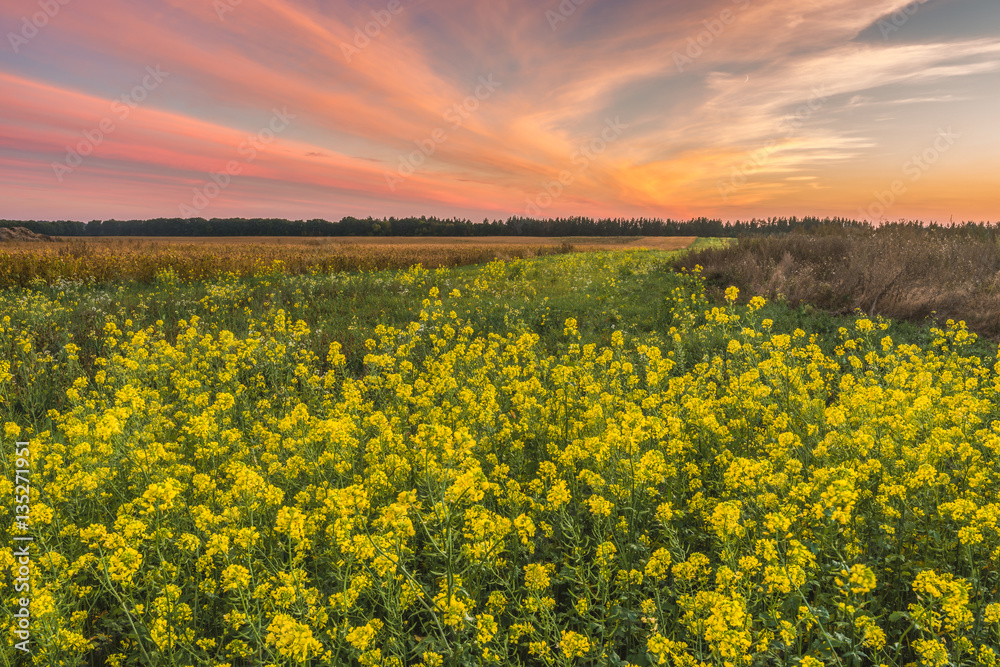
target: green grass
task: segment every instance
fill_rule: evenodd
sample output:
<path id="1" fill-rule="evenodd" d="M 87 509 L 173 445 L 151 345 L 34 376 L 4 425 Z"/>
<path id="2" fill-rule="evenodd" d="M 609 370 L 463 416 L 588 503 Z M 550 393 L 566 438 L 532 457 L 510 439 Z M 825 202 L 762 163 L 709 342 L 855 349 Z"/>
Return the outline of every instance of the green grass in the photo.
<path id="1" fill-rule="evenodd" d="M 377 487 L 371 507 L 357 512 L 360 539 L 386 529 L 387 503 L 413 490 L 413 514 L 425 535 L 413 540 L 410 560 L 386 571 L 386 581 L 330 627 L 349 627 L 379 615 L 398 651 L 452 646 L 448 631 L 417 648 L 410 643 L 432 635 L 433 608 L 405 615 L 391 586 L 399 571 L 429 591 L 457 573 L 466 579 L 454 586 L 483 609 L 489 592 L 508 591 L 517 600 L 526 563 L 557 566 L 548 629 L 575 628 L 616 647 L 630 664 L 653 665 L 643 598 L 649 599 L 664 634 L 691 631 L 703 660 L 702 630 L 679 619 L 692 594 L 713 589 L 695 570 L 695 553 L 716 571 L 719 592 L 747 613 L 765 641 L 756 664 L 794 665 L 806 652 L 851 664 L 872 664 L 857 648 L 855 607 L 845 607 L 849 587 L 838 582 L 846 554 L 879 577 L 872 599 L 858 597 L 889 635 L 885 664 L 915 664 L 907 635 L 924 616 L 903 612 L 926 602 L 912 582 L 925 569 L 975 585 L 974 612 L 996 597 L 996 573 L 983 566 L 995 545 L 964 547 L 945 509 L 972 495 L 988 512 L 997 506 L 989 476 L 971 476 L 977 460 L 955 452 L 994 435 L 971 425 L 995 423 L 995 391 L 960 374 L 980 369 L 932 345 L 929 325 L 894 323 L 859 342 L 860 358 L 885 335 L 918 345 L 942 366 L 829 358 L 819 363 L 797 335 L 791 348 L 776 337 L 732 349 L 733 339 L 756 340 L 739 329 L 771 318 L 773 334 L 802 330 L 832 352 L 844 327 L 854 332 L 856 318 L 774 301 L 755 314 L 739 306 L 707 318 L 702 279 L 670 270 L 677 252 L 640 251 L 579 253 L 458 268 L 181 281 L 165 272 L 152 284 L 126 282 L 113 286 L 66 282 L 0 291 L 0 363 L 10 361 L 16 381 L 0 376 L 0 420 L 28 426 L 49 448 L 39 489 L 55 497 L 78 472 L 61 476 L 64 461 L 101 486 L 47 503 L 58 512 L 48 528 L 50 557 L 89 547 L 61 525 L 120 525 L 145 510 L 143 572 L 123 603 L 105 568 L 79 573 L 107 587 L 89 598 L 95 663 L 133 632 L 132 653 L 149 637 L 123 624 L 137 599 L 153 600 L 179 572 L 205 637 L 222 636 L 222 607 L 238 600 L 215 595 L 199 603 L 202 555 L 160 528 L 161 512 L 172 512 L 170 531 L 215 537 L 192 510 L 202 501 L 223 532 L 234 525 L 215 492 L 233 493 L 209 476 L 235 458 L 305 515 L 335 496 L 329 489 Z M 510 485 L 502 504 L 494 498 L 479 506 L 502 518 L 522 512 L 543 529 L 525 553 L 511 531 L 512 550 L 476 563 L 451 545 L 484 514 L 451 514 L 470 486 L 445 499 L 472 468 Z M 341 561 L 334 540 L 310 553 L 279 527 L 275 513 L 238 518 L 265 535 L 258 550 L 245 552 L 248 564 L 270 574 L 301 567 L 324 595 L 350 587 L 368 563 Z M 788 552 L 812 571 L 809 579 L 786 588 L 749 579 L 732 589 L 734 567 L 760 577 L 740 556 L 762 556 L 788 575 Z M 143 345 L 123 352 L 122 342 L 149 324 L 173 341 L 195 316 L 203 321 L 179 345 L 142 362 Z M 221 426 L 236 428 L 241 445 L 227 450 L 197 425 L 213 392 Z M 98 458 L 83 441 L 120 408 L 127 423 Z M 168 508 L 154 504 L 163 471 L 200 486 Z M 229 367 L 219 330 L 264 342 L 246 361 Z M 802 622 L 804 609 L 827 625 L 801 623 L 798 644 L 778 642 L 771 631 L 784 616 Z M 368 377 L 348 384 L 323 361 L 333 341 L 343 344 L 349 375 Z M 582 501 L 601 497 L 592 480 L 621 497 L 607 521 Z M 685 561 L 691 576 L 650 574 L 649 564 L 662 547 L 676 566 Z M 427 442 L 438 425 L 449 457 L 431 477 Z M 576 320 L 581 344 L 609 345 L 599 362 L 562 331 L 567 318 Z M 398 371 L 409 376 L 397 386 L 427 390 L 420 404 L 403 399 L 387 382 Z M 593 559 L 596 548 L 616 544 L 618 578 Z M 92 376 L 86 393 L 67 405 L 66 389 L 82 373 Z M 396 331 L 419 319 L 411 350 L 399 352 Z M 550 489 L 569 481 L 575 504 L 561 510 Z M 542 342 L 517 359 L 520 332 L 537 333 Z M 673 363 L 654 365 L 642 342 L 657 344 Z M 305 322 L 311 331 L 302 338 L 289 334 L 279 320 Z M 842 525 L 833 513 L 857 498 L 858 511 Z M 928 386 L 947 401 L 917 410 Z M 855 497 L 851 472 L 864 462 L 869 471 Z M 497 614 L 503 624 L 523 616 L 518 603 Z M 923 482 L 928 459 L 931 479 L 958 479 L 962 487 Z M 132 451 L 160 457 L 148 467 L 134 463 Z M 583 621 L 574 599 L 597 600 Z M 149 391 L 142 407 L 131 407 L 134 387 Z M 880 447 L 858 455 L 859 433 Z M 877 498 L 890 484 L 901 493 L 892 503 Z M 460 436 L 470 464 L 450 452 Z M 496 345 L 484 362 L 477 336 Z M 81 368 L 67 351 L 70 341 L 80 346 Z M 436 336 L 470 325 L 475 335 Z M 168 443 L 171 458 L 155 453 L 151 443 Z M 109 378 L 97 371 L 118 352 L 126 357 L 109 363 Z M 600 446 L 613 453 L 583 464 Z M 774 532 L 768 522 L 786 519 L 786 528 Z M 363 360 L 373 347 L 384 361 Z M 348 664 L 341 653 L 323 664 Z M 528 378 L 541 389 L 522 392 Z M 496 435 L 505 420 L 517 427 Z"/>
<path id="2" fill-rule="evenodd" d="M 673 316 L 667 294 L 692 280 L 669 268 L 679 251 L 636 250 L 556 255 L 512 262 L 431 270 L 420 269 L 291 276 L 284 274 L 187 282 L 165 277 L 153 285 L 130 282 L 107 286 L 62 281 L 54 285 L 0 291 L 0 319 L 11 317 L 10 331 L 32 331 L 37 351 L 57 359 L 66 343 L 79 345 L 82 370 L 92 377 L 97 359 L 110 353 L 102 347 L 108 322 L 124 329 L 127 319 L 141 329 L 161 320 L 170 339 L 194 316 L 211 323 L 212 330 L 224 329 L 245 337 L 256 321 L 281 308 L 290 321 L 304 320 L 311 331 L 306 343 L 320 359 L 325 359 L 331 343 L 340 342 L 350 373 L 362 374 L 366 342 L 380 325 L 402 328 L 419 317 L 422 301 L 435 286 L 443 297 L 453 290 L 481 295 L 458 315 L 479 332 L 504 331 L 514 328 L 538 333 L 547 350 L 555 351 L 562 341 L 565 320 L 576 318 L 583 343 L 609 344 L 615 330 L 654 344 L 666 344 Z M 774 330 L 789 333 L 798 328 L 817 336 L 820 347 L 829 354 L 840 341 L 839 328 L 852 328 L 855 316 L 833 315 L 807 305 L 795 307 L 772 300 L 760 315 L 774 321 Z M 932 323 L 892 322 L 886 333 L 899 343 L 929 344 Z M 716 353 L 715 347 L 727 341 L 702 341 L 687 351 L 696 360 Z M 980 340 L 972 350 L 983 358 L 996 354 L 992 344 Z M 55 407 L 63 408 L 60 393 L 74 378 L 65 375 L 56 386 Z M 727 239 L 699 239 L 694 247 L 727 243 Z M 477 288 L 477 280 L 488 282 L 489 288 Z M 14 412 L 28 413 L 27 402 Z M 753 295 L 741 294 L 741 302 Z"/>
<path id="3" fill-rule="evenodd" d="M 686 249 L 688 251 L 697 251 L 709 249 L 723 248 L 735 242 L 736 238 L 720 237 L 698 237 L 693 244 Z"/>

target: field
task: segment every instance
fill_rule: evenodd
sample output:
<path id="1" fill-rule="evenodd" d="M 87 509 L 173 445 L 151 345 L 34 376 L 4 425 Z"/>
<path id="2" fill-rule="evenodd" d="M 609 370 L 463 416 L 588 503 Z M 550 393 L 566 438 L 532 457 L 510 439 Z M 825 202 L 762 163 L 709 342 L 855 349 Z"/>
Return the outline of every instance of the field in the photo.
<path id="1" fill-rule="evenodd" d="M 127 261 L 119 279 L 57 269 L 7 275 L 0 297 L 0 413 L 4 498 L 15 498 L 15 470 L 25 470 L 32 489 L 16 503 L 30 512 L 30 577 L 15 553 L 14 502 L 0 561 L 11 576 L 2 581 L 3 664 L 16 664 L 19 599 L 27 595 L 34 665 L 629 665 L 728 666 L 997 665 L 1000 652 L 1000 362 L 961 321 L 917 328 L 863 313 L 846 313 L 820 331 L 799 308 L 722 286 L 717 297 L 698 271 L 677 271 L 678 253 L 612 243 L 605 252 L 562 252 L 555 246 L 521 246 L 525 256 L 465 266 L 416 244 L 426 266 L 340 273 L 316 263 L 309 245 L 220 248 L 218 243 L 201 243 L 216 260 L 199 265 L 197 250 L 148 252 L 158 241 L 141 241 L 134 252 L 173 260 L 139 276 Z M 92 243 L 61 257 L 58 242 L 41 250 L 90 268 L 103 251 Z M 354 247 L 371 259 L 377 243 Z M 13 443 L 31 443 L 20 461 Z M 384 248 L 410 258 L 396 243 Z M 20 575 L 31 589 L 14 589 Z"/>
<path id="2" fill-rule="evenodd" d="M 124 240 L 162 244 L 197 245 L 279 245 L 336 248 L 343 245 L 362 246 L 416 246 L 433 248 L 450 245 L 495 247 L 500 246 L 545 246 L 569 243 L 590 249 L 598 248 L 605 249 L 609 246 L 623 246 L 672 250 L 685 248 L 697 239 L 693 237 L 638 237 L 621 236 L 603 237 L 560 237 L 494 236 L 490 237 L 360 236 L 326 237 L 310 238 L 283 236 L 261 237 L 232 236 L 228 237 L 94 237 L 85 240 L 91 243 L 113 245 Z M 78 237 L 55 237 L 62 241 L 67 242 L 80 239 Z"/>
<path id="3" fill-rule="evenodd" d="M 705 276 L 719 291 L 732 284 L 757 294 L 781 299 L 793 305 L 809 304 L 829 311 L 847 313 L 860 309 L 867 313 L 917 322 L 931 318 L 943 323 L 950 319 L 965 321 L 970 328 L 993 339 L 1000 338 L 1000 242 L 992 229 L 973 226 L 925 229 L 910 225 L 892 224 L 876 229 L 829 229 L 820 234 L 786 234 L 741 239 L 738 243 L 687 256 L 678 263 L 690 269 L 702 264 Z"/>
<path id="4" fill-rule="evenodd" d="M 103 281 L 125 279 L 150 282 L 161 272 L 173 273 L 182 278 L 207 278 L 226 273 L 244 276 L 276 271 L 294 274 L 403 268 L 419 263 L 430 268 L 484 263 L 494 259 L 514 259 L 561 252 L 631 248 L 682 249 L 694 242 L 694 237 L 582 237 L 578 238 L 516 237 L 209 237 L 180 238 L 176 237 L 56 237 L 57 243 L 35 243 L 13 242 L 0 243 L 0 287 L 46 283 L 59 279 Z"/>

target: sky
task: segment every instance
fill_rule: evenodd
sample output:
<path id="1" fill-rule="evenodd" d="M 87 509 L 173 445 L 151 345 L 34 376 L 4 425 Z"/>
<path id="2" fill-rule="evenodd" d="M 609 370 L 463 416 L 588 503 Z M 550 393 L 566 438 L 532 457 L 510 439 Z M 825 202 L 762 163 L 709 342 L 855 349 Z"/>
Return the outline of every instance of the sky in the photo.
<path id="1" fill-rule="evenodd" d="M 276 217 L 294 219 L 430 215 L 471 219 L 563 216 L 750 219 L 774 216 L 838 216 L 869 220 L 1000 221 L 1000 3 L 996 0 L 706 0 L 179 0 L 2 0 L 0 15 L 0 219 L 142 219 L 158 217 Z"/>

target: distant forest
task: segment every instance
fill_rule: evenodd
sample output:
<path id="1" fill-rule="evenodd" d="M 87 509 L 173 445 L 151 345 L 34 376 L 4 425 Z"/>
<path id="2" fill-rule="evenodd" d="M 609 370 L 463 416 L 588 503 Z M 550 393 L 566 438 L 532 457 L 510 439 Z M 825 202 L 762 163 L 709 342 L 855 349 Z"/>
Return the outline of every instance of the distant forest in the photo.
<path id="1" fill-rule="evenodd" d="M 96 220 L 85 223 L 76 221 L 0 221 L 0 227 L 23 227 L 33 232 L 57 236 L 273 236 L 335 237 L 340 236 L 530 236 L 549 237 L 596 236 L 670 236 L 735 237 L 780 234 L 795 232 L 820 233 L 851 229 L 876 229 L 873 223 L 842 218 L 790 217 L 727 222 L 718 219 L 700 218 L 682 221 L 647 218 L 611 218 L 597 219 L 582 217 L 543 219 L 512 217 L 505 221 L 485 219 L 480 223 L 458 218 L 444 219 L 423 216 L 403 218 L 364 218 L 345 217 L 336 223 L 322 219 L 294 220 L 270 218 L 161 218 L 146 220 Z M 969 231 L 977 230 L 992 236 L 997 227 L 988 223 L 966 223 L 960 226 Z M 950 226 L 934 224 L 926 225 L 914 221 L 894 223 L 890 226 L 922 227 L 928 229 L 943 229 Z"/>

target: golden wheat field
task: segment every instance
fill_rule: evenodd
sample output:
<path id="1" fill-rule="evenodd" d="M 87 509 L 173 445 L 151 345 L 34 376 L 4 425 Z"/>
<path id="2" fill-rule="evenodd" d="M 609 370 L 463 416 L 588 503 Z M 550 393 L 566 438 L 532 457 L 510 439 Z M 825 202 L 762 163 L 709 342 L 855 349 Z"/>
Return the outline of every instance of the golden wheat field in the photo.
<path id="1" fill-rule="evenodd" d="M 780 320 L 780 306 L 730 288 L 722 301 L 709 301 L 700 275 L 670 271 L 671 254 L 656 249 L 541 255 L 544 247 L 518 246 L 536 255 L 451 270 L 454 245 L 428 251 L 443 266 L 346 273 L 316 269 L 310 245 L 233 246 L 222 255 L 213 242 L 182 250 L 115 243 L 122 280 L 99 283 L 72 273 L 101 265 L 102 244 L 66 245 L 90 253 L 62 255 L 56 243 L 25 287 L 8 272 L 0 296 L 0 416 L 4 472 L 0 487 L 12 510 L 0 556 L 4 664 L 149 666 L 408 665 L 821 666 L 997 665 L 1000 649 L 1000 364 L 959 321 L 934 330 L 925 345 L 900 339 L 891 321 L 855 315 L 829 338 Z M 409 258 L 403 245 L 342 244 L 371 258 L 383 248 Z M 136 283 L 140 255 L 150 261 L 149 283 Z M 31 633 L 32 654 L 18 653 L 19 632 Z"/>
<path id="2" fill-rule="evenodd" d="M 170 245 L 282 245 L 316 247 L 337 247 L 341 245 L 379 246 L 394 245 L 432 247 L 447 246 L 539 246 L 558 245 L 565 242 L 584 247 L 606 249 L 617 246 L 671 250 L 683 249 L 693 243 L 696 237 L 684 236 L 662 236 L 658 237 L 624 236 L 601 237 L 596 236 L 558 237 L 503 236 L 350 236 L 324 237 L 260 236 L 179 237 L 175 236 L 99 237 L 84 238 L 67 236 L 57 238 L 64 242 L 83 240 L 90 243 L 112 245 L 124 241 L 146 242 Z"/>
<path id="3" fill-rule="evenodd" d="M 295 274 L 403 268 L 417 264 L 432 268 L 482 263 L 494 259 L 514 259 L 561 252 L 643 247 L 671 250 L 683 249 L 694 241 L 694 237 L 584 237 L 569 239 L 533 237 L 336 237 L 314 238 L 288 237 L 97 237 L 91 238 L 57 237 L 57 243 L 33 243 L 11 242 L 0 244 L 0 286 L 25 285 L 34 280 L 48 282 L 58 279 L 93 279 L 99 282 L 124 278 L 149 282 L 161 271 L 172 271 L 183 277 L 206 278 L 226 272 L 248 275 L 276 268 Z"/>

